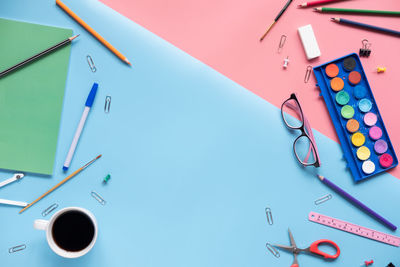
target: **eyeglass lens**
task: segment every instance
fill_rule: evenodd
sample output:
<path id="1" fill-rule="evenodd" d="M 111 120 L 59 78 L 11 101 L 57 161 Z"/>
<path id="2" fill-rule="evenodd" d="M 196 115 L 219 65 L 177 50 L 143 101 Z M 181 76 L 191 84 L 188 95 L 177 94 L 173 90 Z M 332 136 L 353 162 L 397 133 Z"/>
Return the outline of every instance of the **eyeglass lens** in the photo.
<path id="1" fill-rule="evenodd" d="M 295 141 L 294 146 L 294 152 L 298 160 L 304 165 L 310 165 L 314 164 L 317 160 L 316 158 L 316 154 L 314 150 L 314 147 L 310 139 L 307 135 L 303 135 L 298 137 Z"/>
<path id="2" fill-rule="evenodd" d="M 297 129 L 301 127 L 303 124 L 303 119 L 301 110 L 298 103 L 295 99 L 288 99 L 282 106 L 282 114 L 284 121 L 288 127 Z"/>

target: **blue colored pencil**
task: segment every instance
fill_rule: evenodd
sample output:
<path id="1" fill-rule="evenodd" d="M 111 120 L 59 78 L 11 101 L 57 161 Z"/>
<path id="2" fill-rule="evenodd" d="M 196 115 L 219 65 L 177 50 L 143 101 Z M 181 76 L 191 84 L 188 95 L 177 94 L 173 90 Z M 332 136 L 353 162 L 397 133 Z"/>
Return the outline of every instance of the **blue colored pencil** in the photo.
<path id="1" fill-rule="evenodd" d="M 400 31 L 393 30 L 385 28 L 375 26 L 358 22 L 345 19 L 341 18 L 331 18 L 331 20 L 342 24 L 353 26 L 370 30 L 375 31 L 376 31 L 400 37 Z"/>
<path id="2" fill-rule="evenodd" d="M 365 212 L 376 219 L 383 224 L 389 228 L 393 231 L 397 229 L 397 227 L 381 216 L 361 202 L 336 185 L 328 179 L 320 175 L 316 175 L 322 182 L 323 183 L 335 191 L 343 197 L 345 198 L 353 204 L 357 206 Z"/>

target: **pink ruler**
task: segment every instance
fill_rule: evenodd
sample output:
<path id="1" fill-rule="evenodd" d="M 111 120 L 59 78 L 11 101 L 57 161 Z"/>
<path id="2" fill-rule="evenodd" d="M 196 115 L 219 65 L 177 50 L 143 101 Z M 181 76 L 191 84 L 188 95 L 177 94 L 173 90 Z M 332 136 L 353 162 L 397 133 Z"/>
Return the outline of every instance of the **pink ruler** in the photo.
<path id="1" fill-rule="evenodd" d="M 400 238 L 389 234 L 384 233 L 364 227 L 340 220 L 314 212 L 309 212 L 309 220 L 313 222 L 328 226 L 333 228 L 347 232 L 380 242 L 399 247 L 400 245 Z"/>

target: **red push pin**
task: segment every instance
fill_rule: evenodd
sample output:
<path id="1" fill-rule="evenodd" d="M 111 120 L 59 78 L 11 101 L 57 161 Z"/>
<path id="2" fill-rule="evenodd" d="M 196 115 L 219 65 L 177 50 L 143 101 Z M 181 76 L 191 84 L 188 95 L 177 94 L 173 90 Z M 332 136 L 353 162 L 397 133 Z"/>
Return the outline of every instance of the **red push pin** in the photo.
<path id="1" fill-rule="evenodd" d="M 373 264 L 375 262 L 372 260 L 368 261 L 365 261 L 363 265 L 360 266 L 368 266 Z"/>

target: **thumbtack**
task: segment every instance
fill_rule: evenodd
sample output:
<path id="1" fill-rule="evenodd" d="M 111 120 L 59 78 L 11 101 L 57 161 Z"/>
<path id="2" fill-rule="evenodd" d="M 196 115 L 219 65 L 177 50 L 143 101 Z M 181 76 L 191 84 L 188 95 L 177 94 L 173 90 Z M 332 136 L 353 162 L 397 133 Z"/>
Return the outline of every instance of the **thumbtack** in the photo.
<path id="1" fill-rule="evenodd" d="M 368 261 L 365 261 L 364 264 L 360 265 L 363 266 L 368 266 L 373 264 L 375 262 L 372 260 Z"/>
<path id="2" fill-rule="evenodd" d="M 284 59 L 283 69 L 284 67 L 286 69 L 288 66 L 289 61 L 288 56 Z"/>
<path id="3" fill-rule="evenodd" d="M 106 183 L 110 180 L 111 176 L 112 175 L 108 174 L 103 178 L 103 183 Z"/>
<path id="4" fill-rule="evenodd" d="M 377 67 L 377 72 L 380 73 L 385 72 L 386 71 L 386 67 Z"/>

